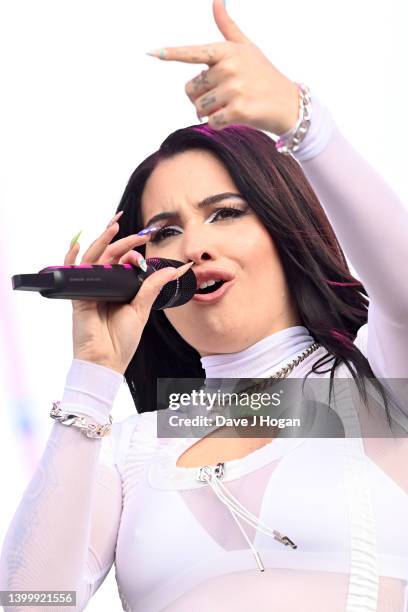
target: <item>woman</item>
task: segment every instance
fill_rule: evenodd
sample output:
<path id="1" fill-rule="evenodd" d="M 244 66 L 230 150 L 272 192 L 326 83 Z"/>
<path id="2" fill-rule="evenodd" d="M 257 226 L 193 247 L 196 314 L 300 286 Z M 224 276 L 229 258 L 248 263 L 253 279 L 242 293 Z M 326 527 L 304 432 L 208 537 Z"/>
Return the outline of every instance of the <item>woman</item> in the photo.
<path id="1" fill-rule="evenodd" d="M 185 90 L 201 115 L 205 104 L 209 124 L 178 130 L 136 169 L 128 184 L 114 219 L 83 255 L 81 263 L 143 263 L 143 256 L 176 259 L 186 264 L 154 273 L 129 305 L 73 302 L 74 357 L 62 400 L 63 408 L 94 423 L 105 424 L 124 375 L 139 413 L 113 425 L 113 435 L 98 442 L 74 428 L 55 422 L 43 457 L 7 532 L 1 559 L 1 589 L 76 590 L 76 609 L 82 610 L 103 581 L 115 560 L 117 584 L 124 609 L 149 611 L 304 610 L 322 611 L 407 610 L 408 550 L 407 439 L 384 435 L 396 423 L 404 432 L 408 413 L 403 393 L 383 379 L 407 377 L 408 293 L 398 274 L 406 259 L 407 212 L 387 186 L 341 136 L 328 111 L 313 97 L 311 122 L 293 158 L 276 151 L 274 141 L 259 129 L 275 134 L 290 148 L 297 129 L 299 94 L 298 87 L 278 72 L 230 20 L 220 0 L 214 0 L 214 16 L 227 41 L 205 47 L 158 52 L 160 58 L 209 62 L 210 69 L 188 83 Z M 339 411 L 348 438 L 317 438 L 246 437 L 162 438 L 156 434 L 156 379 L 179 377 L 205 379 L 268 377 L 284 372 L 289 379 L 346 382 Z M 199 282 L 222 279 L 226 282 L 212 294 L 209 287 L 181 307 L 155 312 L 150 308 L 162 285 L 190 268 L 195 272 Z M 65 256 L 65 265 L 75 264 L 79 246 L 73 245 Z M 363 283 L 351 276 L 342 249 L 348 254 Z"/>

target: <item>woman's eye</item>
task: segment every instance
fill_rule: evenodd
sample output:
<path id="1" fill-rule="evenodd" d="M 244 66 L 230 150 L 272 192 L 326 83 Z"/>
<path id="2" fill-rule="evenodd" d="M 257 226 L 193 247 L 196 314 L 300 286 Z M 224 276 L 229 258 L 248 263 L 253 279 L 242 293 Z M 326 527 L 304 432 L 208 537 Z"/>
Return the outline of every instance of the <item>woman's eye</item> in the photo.
<path id="1" fill-rule="evenodd" d="M 154 233 L 150 240 L 151 243 L 157 243 L 166 238 L 175 234 L 173 233 L 178 231 L 171 226 L 167 226 Z"/>
<path id="2" fill-rule="evenodd" d="M 222 218 L 220 219 L 231 217 L 237 217 L 243 214 L 244 214 L 245 211 L 232 207 L 223 207 L 225 208 L 218 209 L 212 217 L 213 221 L 215 219 Z M 227 215 L 226 215 L 222 213 L 227 213 Z"/>
<path id="3" fill-rule="evenodd" d="M 224 219 L 238 217 L 246 213 L 246 211 L 237 208 L 231 207 L 224 207 L 215 211 L 210 217 L 211 222 Z M 179 233 L 175 226 L 166 226 L 158 231 L 151 237 L 150 242 L 153 243 L 157 243 L 161 241 L 166 238 L 170 237 Z"/>

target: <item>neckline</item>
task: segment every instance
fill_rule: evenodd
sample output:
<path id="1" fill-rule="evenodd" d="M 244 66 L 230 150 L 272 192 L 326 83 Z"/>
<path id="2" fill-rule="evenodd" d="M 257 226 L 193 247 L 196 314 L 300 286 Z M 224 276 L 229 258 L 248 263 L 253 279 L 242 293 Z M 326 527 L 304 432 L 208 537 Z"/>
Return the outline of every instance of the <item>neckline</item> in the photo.
<path id="1" fill-rule="evenodd" d="M 282 329 L 265 337 L 239 352 L 209 355 L 201 357 L 201 363 L 207 379 L 218 378 L 262 377 L 267 376 L 281 367 L 300 354 L 315 341 L 307 328 L 301 325 L 297 325 Z"/>
<path id="2" fill-rule="evenodd" d="M 199 488 L 207 484 L 198 480 L 199 469 L 205 465 L 216 465 L 214 464 L 204 464 L 200 466 L 191 467 L 177 466 L 176 462 L 183 452 L 198 442 L 200 438 L 177 439 L 175 444 L 171 444 L 159 454 L 156 461 L 151 464 L 149 471 L 149 482 L 154 488 L 175 489 L 186 489 Z M 240 458 L 223 461 L 224 469 L 223 482 L 235 480 L 260 468 L 284 456 L 305 442 L 308 438 L 281 438 L 277 437 L 263 446 L 254 450 Z"/>
<path id="3" fill-rule="evenodd" d="M 202 364 L 209 363 L 215 359 L 217 365 L 225 366 L 227 370 L 237 364 L 237 358 L 241 368 L 248 369 L 248 361 L 254 360 L 258 378 L 265 375 L 259 373 L 260 361 L 266 358 L 270 360 L 271 354 L 274 362 L 273 369 L 276 370 L 276 354 L 279 353 L 279 358 L 286 364 L 289 355 L 293 356 L 309 346 L 313 339 L 306 328 L 302 326 L 296 326 L 278 331 L 239 353 L 208 356 L 202 358 Z M 201 439 L 196 437 L 176 439 L 175 444 L 173 441 L 158 454 L 155 461 L 150 465 L 148 477 L 151 485 L 156 488 L 173 489 L 189 489 L 206 485 L 198 479 L 200 469 L 206 465 L 217 465 L 215 464 L 205 464 L 201 466 L 191 467 L 177 466 L 176 462 L 182 453 Z M 223 481 L 234 480 L 252 472 L 259 468 L 280 458 L 299 446 L 308 438 L 305 437 L 277 437 L 270 442 L 239 458 L 223 461 L 224 471 Z M 233 372 L 228 374 L 228 378 L 234 377 L 237 371 L 233 368 Z M 236 360 L 231 364 L 230 359 Z"/>
<path id="4" fill-rule="evenodd" d="M 295 440 L 299 440 L 303 441 L 307 438 L 288 438 L 276 437 L 269 442 L 239 458 L 223 461 L 226 474 L 226 480 L 233 478 L 228 478 L 227 471 L 232 476 L 248 469 L 262 467 L 266 463 L 279 458 L 288 451 L 293 445 L 283 445 L 282 441 Z M 189 467 L 181 466 L 177 466 L 176 462 L 183 452 L 195 444 L 199 439 L 194 438 L 192 444 L 191 439 L 187 439 L 188 445 L 181 444 L 180 448 L 176 448 L 172 459 L 174 468 L 178 471 L 191 474 L 198 471 L 202 466 Z M 214 466 L 217 464 L 206 464 Z M 299 446 L 296 443 L 294 447 Z M 238 475 L 244 475 L 241 473 Z"/>

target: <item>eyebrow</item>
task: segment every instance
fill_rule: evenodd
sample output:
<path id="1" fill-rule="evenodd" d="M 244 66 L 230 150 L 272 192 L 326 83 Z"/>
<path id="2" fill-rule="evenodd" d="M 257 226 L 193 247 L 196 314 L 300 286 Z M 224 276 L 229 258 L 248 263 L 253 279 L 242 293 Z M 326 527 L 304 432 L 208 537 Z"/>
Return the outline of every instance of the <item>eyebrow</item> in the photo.
<path id="1" fill-rule="evenodd" d="M 209 196 L 208 196 L 196 204 L 193 205 L 193 208 L 199 210 L 210 206 L 221 201 L 226 199 L 237 198 L 243 200 L 245 199 L 238 193 L 228 192 L 225 192 Z M 178 219 L 180 215 L 178 211 L 164 211 L 151 217 L 144 227 L 146 228 L 155 223 L 164 219 Z"/>

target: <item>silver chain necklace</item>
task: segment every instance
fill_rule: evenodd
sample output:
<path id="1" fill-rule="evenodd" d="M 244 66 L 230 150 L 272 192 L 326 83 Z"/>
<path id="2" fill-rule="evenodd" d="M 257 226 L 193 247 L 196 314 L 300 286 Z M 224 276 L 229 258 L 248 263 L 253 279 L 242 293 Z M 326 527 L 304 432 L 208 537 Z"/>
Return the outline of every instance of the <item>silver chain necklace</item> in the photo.
<path id="1" fill-rule="evenodd" d="M 285 378 L 305 359 L 319 348 L 320 348 L 321 344 L 317 342 L 314 342 L 308 347 L 297 357 L 293 361 L 286 365 L 282 367 L 279 371 L 268 377 L 263 378 L 261 382 L 253 384 L 242 390 L 240 390 L 240 393 L 245 393 L 262 390 L 263 389 L 270 384 L 271 379 L 281 379 Z M 209 405 L 208 401 L 209 400 L 205 399 L 204 404 Z M 218 403 L 217 405 L 212 407 L 219 407 Z"/>
<path id="2" fill-rule="evenodd" d="M 293 361 L 286 365 L 282 367 L 279 371 L 272 375 L 262 380 L 261 382 L 249 387 L 245 390 L 256 388 L 262 388 L 267 385 L 270 379 L 279 379 L 286 378 L 302 361 L 319 348 L 322 344 L 315 342 L 308 347 L 297 357 Z"/>

